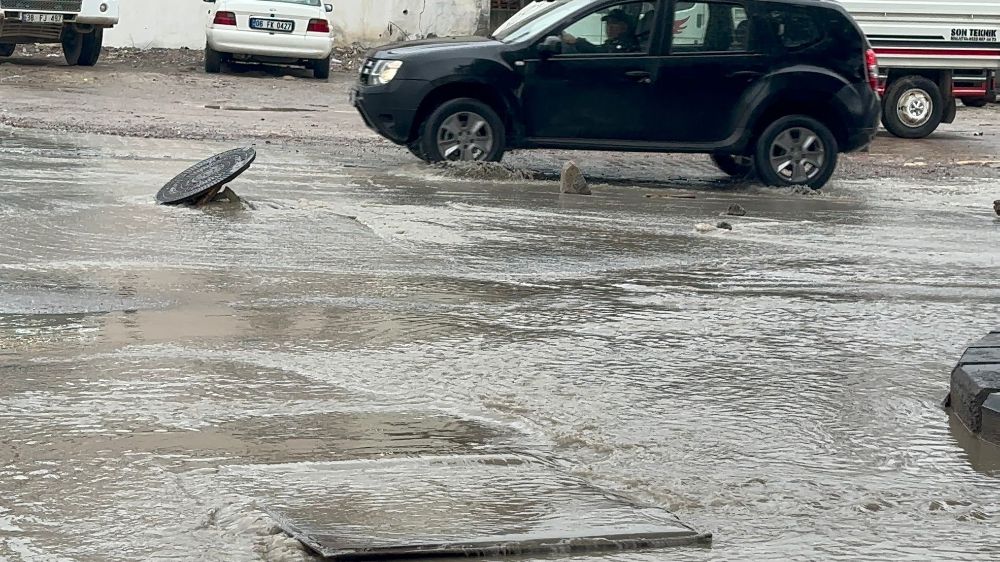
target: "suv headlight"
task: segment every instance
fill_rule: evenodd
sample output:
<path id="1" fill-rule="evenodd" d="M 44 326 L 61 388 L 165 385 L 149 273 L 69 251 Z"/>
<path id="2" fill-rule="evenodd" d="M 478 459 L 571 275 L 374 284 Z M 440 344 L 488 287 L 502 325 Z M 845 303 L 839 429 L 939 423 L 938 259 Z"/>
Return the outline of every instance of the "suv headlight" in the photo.
<path id="1" fill-rule="evenodd" d="M 387 84 L 393 80 L 403 65 L 403 61 L 391 60 L 380 60 L 375 63 L 370 76 L 370 84 L 375 85 L 383 85 Z"/>

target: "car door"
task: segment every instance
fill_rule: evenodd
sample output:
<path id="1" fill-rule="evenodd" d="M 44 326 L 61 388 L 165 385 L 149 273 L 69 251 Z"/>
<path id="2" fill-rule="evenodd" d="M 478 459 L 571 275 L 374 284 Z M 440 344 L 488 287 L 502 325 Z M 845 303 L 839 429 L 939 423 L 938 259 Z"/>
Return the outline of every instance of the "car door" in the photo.
<path id="1" fill-rule="evenodd" d="M 655 60 L 649 56 L 652 40 L 653 23 L 659 1 L 606 2 L 554 33 L 560 38 L 562 52 L 546 60 L 533 53 L 523 63 L 524 80 L 520 95 L 527 137 L 534 139 L 560 139 L 566 141 L 640 141 L 644 139 L 652 102 L 651 79 Z"/>
<path id="2" fill-rule="evenodd" d="M 672 33 L 668 55 L 658 57 L 653 76 L 653 90 L 659 102 L 656 109 L 655 127 L 649 131 L 649 140 L 662 143 L 690 143 L 721 144 L 735 133 L 743 113 L 748 110 L 741 103 L 746 93 L 764 77 L 769 67 L 768 57 L 761 50 L 745 3 L 741 0 L 699 0 L 694 2 L 674 1 Z"/>

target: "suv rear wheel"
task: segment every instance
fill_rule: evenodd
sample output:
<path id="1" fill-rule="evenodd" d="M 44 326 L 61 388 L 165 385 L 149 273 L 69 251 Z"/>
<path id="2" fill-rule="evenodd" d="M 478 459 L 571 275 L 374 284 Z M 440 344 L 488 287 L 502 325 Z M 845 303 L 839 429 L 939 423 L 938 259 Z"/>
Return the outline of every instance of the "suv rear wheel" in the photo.
<path id="1" fill-rule="evenodd" d="M 505 128 L 502 120 L 490 106 L 478 100 L 470 98 L 459 98 L 444 102 L 434 111 L 421 126 L 418 151 L 410 150 L 430 162 L 453 161 L 482 161 L 497 162 L 502 159 L 505 149 Z"/>
<path id="2" fill-rule="evenodd" d="M 921 76 L 907 76 L 892 83 L 886 92 L 884 103 L 883 124 L 890 133 L 900 138 L 924 138 L 931 134 L 941 123 L 945 109 L 943 97 L 939 88 L 934 82 Z"/>
<path id="3" fill-rule="evenodd" d="M 712 154 L 711 159 L 721 171 L 734 178 L 743 179 L 752 175 L 754 171 L 754 162 L 752 157 L 748 156 L 725 154 Z"/>
<path id="4" fill-rule="evenodd" d="M 829 181 L 836 168 L 838 160 L 838 146 L 835 138 L 827 127 L 813 118 L 801 115 L 794 115 L 780 118 L 768 127 L 757 141 L 756 159 L 758 175 L 768 185 L 782 187 L 807 186 L 813 189 L 820 189 Z"/>

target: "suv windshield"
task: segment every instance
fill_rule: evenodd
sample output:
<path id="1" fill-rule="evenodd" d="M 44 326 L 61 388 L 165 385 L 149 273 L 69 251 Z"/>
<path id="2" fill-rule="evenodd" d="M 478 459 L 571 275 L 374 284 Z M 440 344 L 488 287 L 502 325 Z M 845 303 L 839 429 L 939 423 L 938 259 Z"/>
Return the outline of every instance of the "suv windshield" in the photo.
<path id="1" fill-rule="evenodd" d="M 579 9 L 594 2 L 592 0 L 537 0 L 517 13 L 494 33 L 493 38 L 508 43 L 512 43 L 529 38 L 549 28 Z"/>

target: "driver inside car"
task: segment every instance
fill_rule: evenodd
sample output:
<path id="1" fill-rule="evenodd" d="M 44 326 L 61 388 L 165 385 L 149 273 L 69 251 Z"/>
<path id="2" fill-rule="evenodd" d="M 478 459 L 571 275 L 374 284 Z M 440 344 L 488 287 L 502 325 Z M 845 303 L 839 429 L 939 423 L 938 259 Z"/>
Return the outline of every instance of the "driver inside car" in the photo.
<path id="1" fill-rule="evenodd" d="M 601 19 L 606 23 L 606 41 L 600 45 L 595 45 L 584 38 L 578 38 L 564 31 L 562 35 L 562 43 L 575 47 L 575 51 L 581 53 L 633 53 L 639 51 L 639 43 L 635 35 L 635 25 L 631 17 L 621 9 L 614 9 Z"/>

